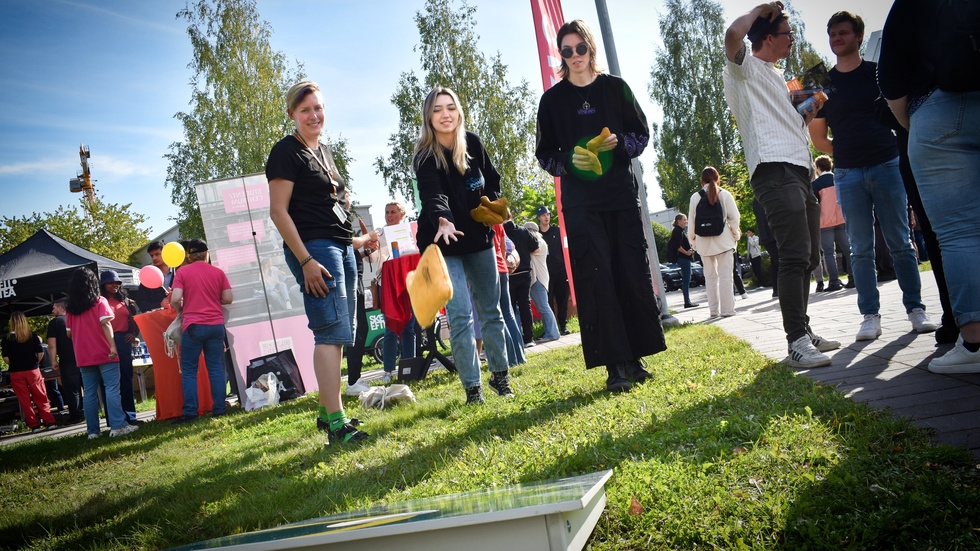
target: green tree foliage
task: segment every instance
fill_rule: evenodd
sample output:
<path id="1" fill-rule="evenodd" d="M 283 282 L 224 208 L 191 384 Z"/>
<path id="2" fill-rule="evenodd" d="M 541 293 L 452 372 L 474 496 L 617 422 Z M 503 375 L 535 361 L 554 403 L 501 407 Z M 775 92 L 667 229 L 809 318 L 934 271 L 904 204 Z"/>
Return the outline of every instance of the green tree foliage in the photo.
<path id="1" fill-rule="evenodd" d="M 653 125 L 653 146 L 657 154 L 656 168 L 666 206 L 685 209 L 691 195 L 698 190 L 701 170 L 708 165 L 720 167 L 739 147 L 732 116 L 725 101 L 721 74 L 725 64 L 724 42 L 725 24 L 721 5 L 711 0 L 666 0 L 659 25 L 664 45 L 656 51 L 649 88 L 650 98 L 663 109 L 663 123 Z"/>
<path id="2" fill-rule="evenodd" d="M 176 15 L 188 22 L 187 32 L 193 48 L 190 111 L 175 114 L 184 128 L 184 140 L 172 144 L 164 156 L 169 162 L 166 184 L 170 189 L 173 202 L 179 208 L 178 223 L 182 237 L 204 237 L 204 232 L 195 189 L 197 182 L 262 172 L 271 147 L 294 128 L 286 114 L 285 95 L 289 87 L 304 76 L 302 65 L 290 67 L 282 53 L 273 50 L 270 44 L 271 26 L 259 17 L 255 0 L 198 0 L 188 5 Z M 346 146 L 342 143 L 332 145 L 339 168 L 346 169 Z"/>
<path id="3" fill-rule="evenodd" d="M 502 62 L 500 52 L 488 59 L 478 48 L 479 37 L 475 31 L 475 8 L 462 1 L 457 5 L 455 0 L 427 0 L 423 11 L 416 12 L 415 20 L 419 30 L 421 43 L 414 48 L 420 55 L 422 77 L 413 71 L 402 73 L 398 87 L 390 99 L 399 110 L 399 128 L 388 140 L 390 155 L 375 160 L 376 171 L 384 178 L 391 197 L 400 197 L 414 204 L 412 158 L 422 119 L 422 104 L 427 93 L 436 85 L 449 86 L 459 95 L 466 118 L 466 127 L 480 136 L 501 176 L 503 193 L 514 203 L 517 212 L 522 210 L 524 189 L 540 190 L 551 181 L 538 167 L 533 154 L 535 137 L 536 97 L 524 79 L 516 86 L 509 85 L 506 65 Z"/>
<path id="4" fill-rule="evenodd" d="M 671 236 L 671 231 L 659 223 L 651 221 L 656 249 L 661 263 L 667 263 L 666 246 Z"/>
<path id="5" fill-rule="evenodd" d="M 786 9 L 792 29 L 795 35 L 795 39 L 791 55 L 779 64 L 784 68 L 786 79 L 790 80 L 801 75 L 808 69 L 823 61 L 828 70 L 833 66 L 818 53 L 813 46 L 805 37 L 805 26 L 799 12 L 793 8 L 792 4 L 787 4 Z"/>
<path id="6" fill-rule="evenodd" d="M 41 229 L 45 229 L 63 239 L 97 254 L 120 262 L 133 264 L 131 255 L 146 244 L 149 238 L 148 230 L 141 228 L 146 222 L 146 217 L 131 210 L 131 204 L 122 205 L 105 203 L 97 199 L 93 204 L 81 198 L 78 207 L 59 206 L 53 213 L 35 213 L 17 218 L 0 217 L 0 255 L 22 243 Z"/>

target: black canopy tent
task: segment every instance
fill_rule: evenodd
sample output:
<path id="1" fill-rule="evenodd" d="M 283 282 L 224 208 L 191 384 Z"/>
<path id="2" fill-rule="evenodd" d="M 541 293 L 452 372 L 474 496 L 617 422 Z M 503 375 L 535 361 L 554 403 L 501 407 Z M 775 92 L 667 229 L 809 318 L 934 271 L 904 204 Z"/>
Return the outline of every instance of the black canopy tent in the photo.
<path id="1" fill-rule="evenodd" d="M 65 296 L 75 268 L 86 267 L 97 273 L 107 269 L 116 270 L 124 286 L 131 287 L 138 285 L 138 269 L 93 253 L 42 229 L 22 243 L 0 256 L 0 326 L 5 325 L 12 311 L 22 310 L 28 317 L 49 314 L 53 301 Z"/>

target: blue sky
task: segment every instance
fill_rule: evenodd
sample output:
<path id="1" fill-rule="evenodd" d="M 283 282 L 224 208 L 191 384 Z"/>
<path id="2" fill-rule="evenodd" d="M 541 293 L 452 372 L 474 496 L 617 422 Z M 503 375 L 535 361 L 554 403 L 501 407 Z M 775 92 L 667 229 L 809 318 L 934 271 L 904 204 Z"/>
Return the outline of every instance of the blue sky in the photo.
<path id="1" fill-rule="evenodd" d="M 174 113 L 189 110 L 191 50 L 185 21 L 175 18 L 184 1 L 76 0 L 0 0 L 0 136 L 0 216 L 17 217 L 76 204 L 81 195 L 70 193 L 67 182 L 79 172 L 78 147 L 82 142 L 91 148 L 90 164 L 98 196 L 109 203 L 133 203 L 133 210 L 147 216 L 151 237 L 168 229 L 176 212 L 165 184 L 168 145 L 184 137 Z M 397 128 L 398 113 L 390 102 L 401 73 L 418 69 L 418 54 L 413 50 L 419 39 L 413 15 L 424 6 L 423 0 L 296 0 L 292 1 L 258 0 L 259 15 L 273 28 L 272 46 L 293 61 L 303 61 L 307 75 L 324 88 L 328 134 L 347 138 L 354 160 L 351 171 L 356 201 L 372 205 L 374 220 L 380 220 L 388 194 L 372 163 L 386 152 L 387 137 Z M 513 84 L 525 78 L 536 91 L 541 87 L 529 0 L 470 0 L 477 8 L 477 28 L 485 54 L 501 51 Z M 607 0 L 623 76 L 640 98 L 649 118 L 655 120 L 659 114 L 646 93 L 654 53 L 660 42 L 657 29 L 660 0 Z M 836 10 L 850 9 L 864 16 L 869 32 L 882 27 L 890 1 L 796 0 L 793 4 L 802 12 L 808 39 L 829 58 L 824 22 Z M 563 0 L 565 19 L 582 18 L 591 24 L 599 37 L 595 2 L 591 0 Z M 663 207 L 655 180 L 652 149 L 642 155 L 652 211 Z M 725 0 L 726 23 L 753 7 L 758 1 Z"/>

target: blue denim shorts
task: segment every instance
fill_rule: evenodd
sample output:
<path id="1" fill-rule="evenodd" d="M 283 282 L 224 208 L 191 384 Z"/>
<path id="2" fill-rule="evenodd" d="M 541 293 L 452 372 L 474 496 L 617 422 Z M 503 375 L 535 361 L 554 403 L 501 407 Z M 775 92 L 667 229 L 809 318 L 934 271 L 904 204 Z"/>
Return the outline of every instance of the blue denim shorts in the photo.
<path id="1" fill-rule="evenodd" d="M 356 298 L 353 287 L 357 277 L 355 260 L 352 247 L 331 239 L 315 239 L 304 243 L 311 256 L 325 268 L 334 277 L 325 279 L 329 292 L 326 297 L 317 297 L 305 292 L 305 285 L 302 268 L 297 258 L 288 247 L 283 248 L 286 263 L 303 292 L 304 305 L 308 320 L 308 326 L 313 333 L 315 344 L 343 345 L 352 345 L 355 332 L 354 306 L 353 302 Z"/>

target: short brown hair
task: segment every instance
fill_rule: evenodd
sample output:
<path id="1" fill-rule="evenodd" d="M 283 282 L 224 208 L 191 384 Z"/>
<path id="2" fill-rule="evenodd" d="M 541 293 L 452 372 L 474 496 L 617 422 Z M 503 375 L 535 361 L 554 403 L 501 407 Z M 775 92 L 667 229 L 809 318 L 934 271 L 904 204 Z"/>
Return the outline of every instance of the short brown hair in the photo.
<path id="1" fill-rule="evenodd" d="M 818 170 L 822 173 L 831 172 L 833 169 L 833 161 L 829 156 L 825 155 L 820 155 L 814 160 L 814 164 Z"/>
<path id="2" fill-rule="evenodd" d="M 829 32 L 831 27 L 837 24 L 847 22 L 851 23 L 854 33 L 859 36 L 863 37 L 865 29 L 865 25 L 863 20 L 860 16 L 847 11 L 839 11 L 832 15 L 827 24 L 827 31 Z"/>

